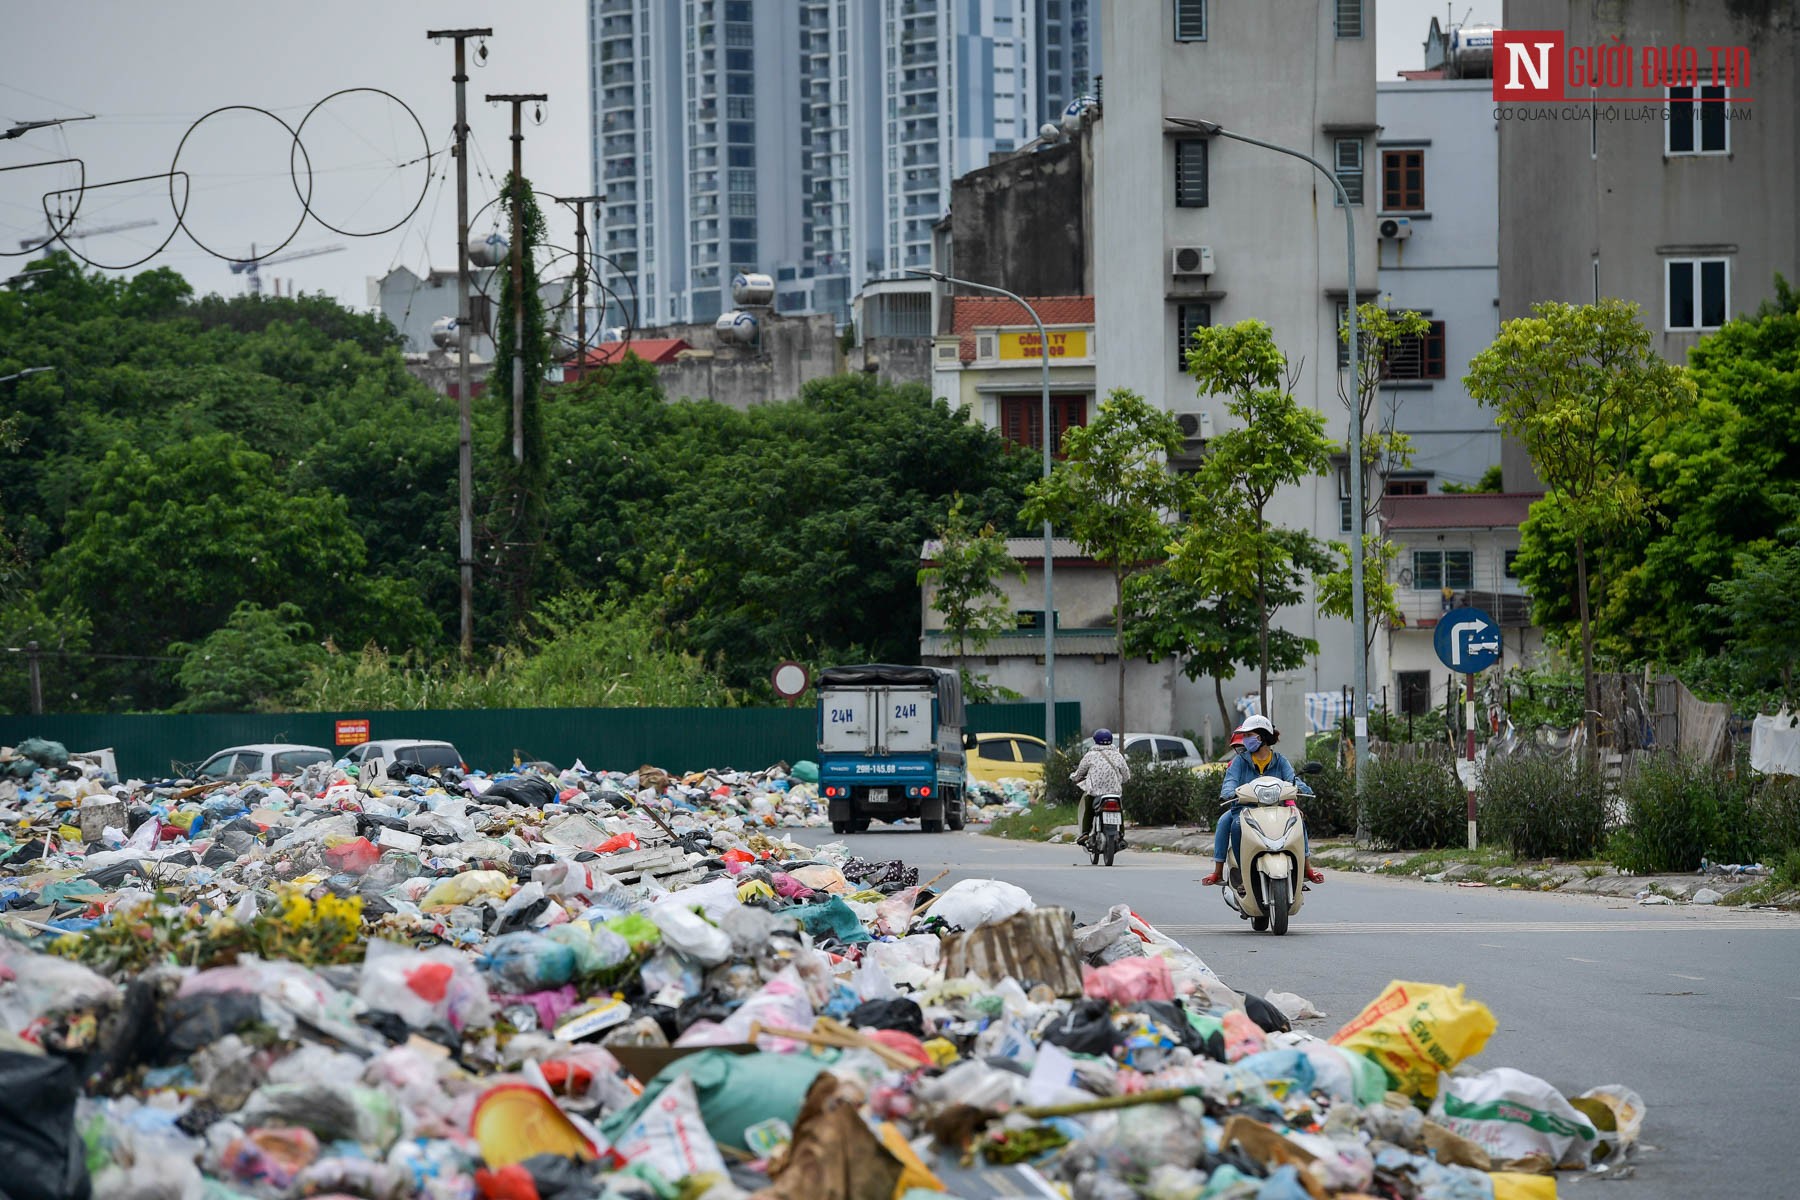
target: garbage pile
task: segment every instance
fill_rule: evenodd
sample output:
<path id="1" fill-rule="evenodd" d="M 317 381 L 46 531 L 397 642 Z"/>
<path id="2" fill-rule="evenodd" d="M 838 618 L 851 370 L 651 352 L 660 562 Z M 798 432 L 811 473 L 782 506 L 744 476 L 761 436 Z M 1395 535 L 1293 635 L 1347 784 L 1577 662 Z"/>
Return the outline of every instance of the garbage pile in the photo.
<path id="1" fill-rule="evenodd" d="M 921 878 L 912 866 L 795 844 L 738 797 L 795 793 L 734 783 L 613 781 L 581 773 L 365 781 L 324 766 L 297 780 L 123 789 L 68 764 L 0 785 L 0 932 L 0 1189 L 10 1200 L 339 1196 L 444 1200 L 920 1200 L 928 1196 L 1279 1200 L 1340 1195 L 1456 1200 L 1553 1197 L 1555 1168 L 1615 1169 L 1628 1161 L 1642 1123 L 1642 1100 L 1619 1086 L 1568 1097 L 1518 1070 L 1451 1071 L 1485 1044 L 1495 1019 L 1458 988 L 1398 981 L 1328 1040 L 1293 1027 L 1323 1017 L 1298 994 L 1240 995 L 1193 953 L 1121 905 L 1086 926 L 1005 880 Z M 704 791 L 688 808 L 658 807 L 671 785 Z"/>

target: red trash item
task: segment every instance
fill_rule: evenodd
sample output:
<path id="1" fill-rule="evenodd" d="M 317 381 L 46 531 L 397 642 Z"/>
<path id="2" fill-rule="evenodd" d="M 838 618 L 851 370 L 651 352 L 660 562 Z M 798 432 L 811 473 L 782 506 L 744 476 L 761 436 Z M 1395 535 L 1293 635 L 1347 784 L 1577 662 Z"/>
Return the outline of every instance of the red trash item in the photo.
<path id="1" fill-rule="evenodd" d="M 884 1029 L 870 1029 L 861 1031 L 868 1038 L 918 1061 L 923 1066 L 930 1067 L 935 1065 L 934 1061 L 916 1036 L 902 1030 Z"/>
<path id="2" fill-rule="evenodd" d="M 428 962 L 406 973 L 405 978 L 408 988 L 420 998 L 432 1004 L 441 1003 L 447 994 L 448 984 L 454 973 L 454 968 L 449 964 L 438 962 Z"/>
<path id="3" fill-rule="evenodd" d="M 557 1060 L 552 1060 L 540 1064 L 540 1070 L 546 1082 L 556 1093 L 564 1095 L 584 1094 L 591 1088 L 594 1078 L 593 1072 L 588 1067 Z"/>
<path id="4" fill-rule="evenodd" d="M 578 788 L 571 786 L 563 789 L 558 795 L 558 801 L 565 804 L 577 798 L 582 794 Z"/>
<path id="5" fill-rule="evenodd" d="M 365 838 L 360 837 L 355 840 L 343 843 L 326 851 L 326 859 L 335 872 L 358 874 L 364 873 L 380 861 L 381 850 Z"/>
<path id="6" fill-rule="evenodd" d="M 1098 968 L 1083 966 L 1083 989 L 1087 996 L 1126 1005 L 1148 1000 L 1171 1002 L 1174 998 L 1174 985 L 1167 960 L 1155 955 L 1121 959 Z"/>
<path id="7" fill-rule="evenodd" d="M 721 857 L 727 863 L 739 863 L 748 864 L 756 861 L 755 855 L 743 849 L 735 847 L 726 851 Z"/>
<path id="8" fill-rule="evenodd" d="M 626 850 L 635 851 L 641 847 L 635 833 L 627 831 L 612 837 L 594 848 L 595 853 L 606 854 Z"/>
<path id="9" fill-rule="evenodd" d="M 479 1167 L 475 1173 L 475 1180 L 479 1196 L 486 1200 L 540 1200 L 540 1194 L 530 1173 L 522 1165 L 515 1164 L 494 1170 Z"/>

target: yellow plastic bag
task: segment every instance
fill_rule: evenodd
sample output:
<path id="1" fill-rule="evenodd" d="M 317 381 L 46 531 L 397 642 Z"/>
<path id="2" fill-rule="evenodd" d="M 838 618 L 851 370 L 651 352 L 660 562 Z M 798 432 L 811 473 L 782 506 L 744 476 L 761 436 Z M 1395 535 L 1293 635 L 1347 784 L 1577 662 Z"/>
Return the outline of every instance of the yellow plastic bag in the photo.
<path id="1" fill-rule="evenodd" d="M 1394 1090 L 1413 1096 L 1435 1097 L 1438 1073 L 1478 1053 L 1496 1028 L 1496 1021 L 1487 1006 L 1465 998 L 1463 984 L 1450 988 L 1443 985 L 1392 981 L 1385 990 L 1329 1040 L 1335 1045 L 1365 1055 L 1385 1069 L 1393 1081 Z"/>
<path id="2" fill-rule="evenodd" d="M 1495 1200 L 1557 1200 L 1556 1180 L 1550 1176 L 1503 1172 L 1490 1173 Z"/>

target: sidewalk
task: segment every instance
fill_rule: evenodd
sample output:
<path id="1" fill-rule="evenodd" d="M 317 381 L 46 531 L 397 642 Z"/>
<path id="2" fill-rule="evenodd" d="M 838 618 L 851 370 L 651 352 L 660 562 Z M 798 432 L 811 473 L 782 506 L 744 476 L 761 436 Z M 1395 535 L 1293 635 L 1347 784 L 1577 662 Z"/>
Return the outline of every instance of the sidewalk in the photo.
<path id="1" fill-rule="evenodd" d="M 1406 876 L 1462 886 L 1507 888 L 1589 894 L 1634 899 L 1647 892 L 1649 901 L 1690 902 L 1701 889 L 1711 889 L 1719 898 L 1701 903 L 1717 903 L 1741 889 L 1766 881 L 1766 876 L 1736 877 L 1690 874 L 1630 875 L 1603 864 L 1572 865 L 1552 862 L 1489 866 L 1461 863 L 1439 864 L 1436 870 L 1404 871 L 1405 863 L 1421 855 L 1412 852 L 1363 850 L 1346 841 L 1326 841 L 1315 846 L 1311 863 L 1323 869 Z M 1132 827 L 1127 832 L 1127 849 L 1211 856 L 1213 833 L 1198 826 Z M 1078 827 L 1071 825 L 1055 828 L 1047 840 L 1052 843 L 1072 843 Z M 1779 907 L 1795 907 L 1800 898 L 1792 895 L 1776 899 Z"/>

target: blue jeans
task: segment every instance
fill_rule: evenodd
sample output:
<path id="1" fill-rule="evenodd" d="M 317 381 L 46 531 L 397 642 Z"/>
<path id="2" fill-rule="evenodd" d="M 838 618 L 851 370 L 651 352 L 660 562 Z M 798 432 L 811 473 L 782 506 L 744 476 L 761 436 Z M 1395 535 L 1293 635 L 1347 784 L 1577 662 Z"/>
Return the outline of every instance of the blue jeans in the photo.
<path id="1" fill-rule="evenodd" d="M 1241 819 L 1241 806 L 1233 805 L 1222 814 L 1215 831 L 1214 861 L 1221 862 L 1225 860 L 1228 841 L 1231 850 L 1235 853 L 1241 849 L 1241 832 L 1239 827 Z M 1310 860 L 1310 834 L 1303 836 L 1303 850 Z"/>

